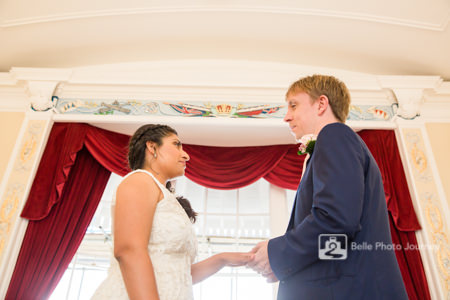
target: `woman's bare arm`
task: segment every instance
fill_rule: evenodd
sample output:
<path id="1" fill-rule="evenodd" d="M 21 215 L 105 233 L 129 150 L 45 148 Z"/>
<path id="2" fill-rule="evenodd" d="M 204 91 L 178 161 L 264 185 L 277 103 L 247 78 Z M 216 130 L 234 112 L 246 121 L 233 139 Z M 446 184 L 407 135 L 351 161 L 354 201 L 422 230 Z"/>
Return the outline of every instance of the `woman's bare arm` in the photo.
<path id="1" fill-rule="evenodd" d="M 128 294 L 130 299 L 137 300 L 155 300 L 159 299 L 157 289 L 155 277 L 151 260 L 148 253 L 148 244 L 152 227 L 153 218 L 156 208 L 157 203 L 162 196 L 159 188 L 153 180 L 145 173 L 136 173 L 131 175 L 122 182 L 117 189 L 116 202 L 114 217 L 115 222 L 114 227 L 114 255 L 118 261 Z"/>
<path id="2" fill-rule="evenodd" d="M 221 269 L 226 266 L 242 266 L 247 264 L 247 262 L 254 258 L 252 253 L 230 252 L 224 252 L 212 256 L 191 266 L 191 272 L 193 284 L 197 283 L 209 277 L 217 272 Z"/>

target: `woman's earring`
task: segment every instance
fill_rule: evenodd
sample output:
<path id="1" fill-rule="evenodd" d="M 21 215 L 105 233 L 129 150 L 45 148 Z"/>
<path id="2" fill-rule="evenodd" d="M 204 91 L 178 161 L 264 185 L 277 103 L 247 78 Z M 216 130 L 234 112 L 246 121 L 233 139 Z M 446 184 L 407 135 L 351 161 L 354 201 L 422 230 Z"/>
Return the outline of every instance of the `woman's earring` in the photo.
<path id="1" fill-rule="evenodd" d="M 155 159 L 157 156 L 156 151 L 153 156 L 154 156 Z"/>

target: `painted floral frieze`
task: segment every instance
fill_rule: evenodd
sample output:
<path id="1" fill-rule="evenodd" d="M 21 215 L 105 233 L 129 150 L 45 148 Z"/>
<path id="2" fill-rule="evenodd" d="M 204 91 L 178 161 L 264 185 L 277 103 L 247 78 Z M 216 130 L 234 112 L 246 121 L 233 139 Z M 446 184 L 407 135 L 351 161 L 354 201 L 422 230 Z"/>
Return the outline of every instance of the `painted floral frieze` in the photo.
<path id="1" fill-rule="evenodd" d="M 55 106 L 54 111 L 60 114 L 80 114 L 103 115 L 149 115 L 172 116 L 197 117 L 216 117 L 239 118 L 283 118 L 286 113 L 286 107 L 284 103 L 251 103 L 217 102 L 178 101 L 125 100 L 113 99 L 96 100 L 88 99 L 70 99 L 54 97 Z M 361 106 L 351 105 L 348 120 L 385 121 L 389 121 L 394 117 L 395 113 L 391 106 L 384 106 L 362 105 Z"/>

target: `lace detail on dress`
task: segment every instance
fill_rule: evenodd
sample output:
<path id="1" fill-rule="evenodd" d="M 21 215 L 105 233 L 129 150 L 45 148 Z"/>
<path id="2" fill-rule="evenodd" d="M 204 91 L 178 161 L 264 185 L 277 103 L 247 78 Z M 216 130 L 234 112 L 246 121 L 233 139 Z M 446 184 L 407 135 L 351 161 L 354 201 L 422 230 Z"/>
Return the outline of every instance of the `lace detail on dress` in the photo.
<path id="1" fill-rule="evenodd" d="M 137 170 L 128 174 L 125 178 L 135 172 L 144 172 L 150 175 L 160 188 L 164 195 L 164 197 L 157 205 L 152 226 L 151 234 L 148 247 L 149 254 L 154 268 L 155 276 L 160 300 L 189 300 L 193 299 L 192 287 L 191 266 L 194 261 L 197 251 L 197 241 L 190 221 L 186 213 L 177 200 L 174 194 L 170 193 L 152 174 L 144 170 Z M 105 299 L 128 299 L 128 298 L 118 264 L 113 257 L 107 278 L 102 284 L 91 299 L 101 300 Z"/>

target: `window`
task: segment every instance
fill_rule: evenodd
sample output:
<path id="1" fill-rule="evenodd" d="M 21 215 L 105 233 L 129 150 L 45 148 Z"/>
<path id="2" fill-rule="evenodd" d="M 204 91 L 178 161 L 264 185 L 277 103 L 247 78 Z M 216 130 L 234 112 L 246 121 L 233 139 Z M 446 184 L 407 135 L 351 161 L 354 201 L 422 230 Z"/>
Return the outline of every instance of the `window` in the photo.
<path id="1" fill-rule="evenodd" d="M 177 194 L 183 195 L 191 202 L 192 206 L 199 214 L 194 228 L 198 237 L 225 237 L 233 239 L 246 238 L 250 238 L 262 240 L 270 237 L 269 210 L 269 184 L 264 180 L 260 180 L 253 184 L 243 188 L 235 190 L 218 190 L 205 188 L 196 184 L 185 177 L 178 178 L 175 185 Z"/>
<path id="2" fill-rule="evenodd" d="M 198 260 L 202 260 L 217 253 L 223 252 L 250 251 L 257 243 L 270 238 L 270 216 L 269 212 L 270 194 L 270 184 L 262 179 L 249 186 L 235 190 L 221 190 L 209 189 L 196 184 L 185 177 L 178 178 L 175 185 L 177 192 L 189 199 L 193 207 L 198 213 L 197 222 L 193 225 L 198 238 L 199 245 Z M 234 268 L 226 267 L 213 276 L 198 284 L 194 285 L 194 299 L 199 300 L 211 299 L 224 300 L 234 300 L 273 299 L 272 285 L 267 284 L 261 276 L 253 271 L 244 267 Z"/>
<path id="3" fill-rule="evenodd" d="M 185 196 L 190 201 L 192 206 L 198 213 L 197 222 L 193 225 L 198 238 L 198 255 L 197 260 L 202 260 L 214 254 L 222 252 L 249 251 L 260 241 L 270 238 L 273 233 L 273 223 L 287 223 L 288 213 L 285 208 L 293 206 L 286 203 L 286 194 L 284 190 L 271 185 L 263 179 L 241 189 L 233 190 L 221 190 L 209 189 L 196 184 L 185 177 L 180 177 L 173 182 L 178 194 Z M 55 300 L 65 299 L 70 300 L 89 299 L 97 287 L 106 277 L 112 253 L 111 235 L 111 205 L 113 193 L 122 178 L 116 174 L 112 174 L 93 219 L 76 254 L 50 299 Z M 267 284 L 264 279 L 251 270 L 244 267 L 237 268 L 224 268 L 219 272 L 201 283 L 194 285 L 194 299 L 199 300 L 233 300 L 274 299 L 274 285 Z M 272 191 L 276 189 L 281 191 L 277 194 Z"/>

